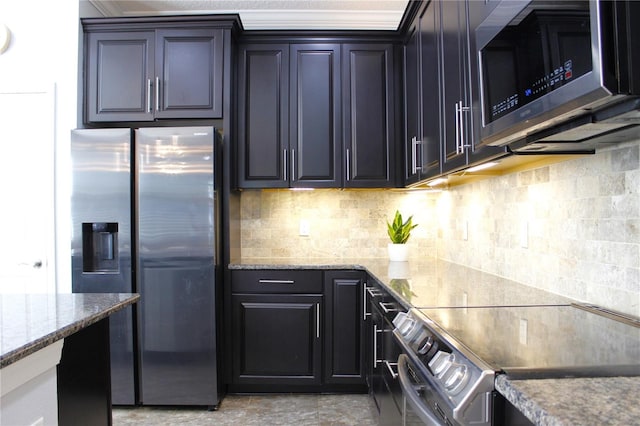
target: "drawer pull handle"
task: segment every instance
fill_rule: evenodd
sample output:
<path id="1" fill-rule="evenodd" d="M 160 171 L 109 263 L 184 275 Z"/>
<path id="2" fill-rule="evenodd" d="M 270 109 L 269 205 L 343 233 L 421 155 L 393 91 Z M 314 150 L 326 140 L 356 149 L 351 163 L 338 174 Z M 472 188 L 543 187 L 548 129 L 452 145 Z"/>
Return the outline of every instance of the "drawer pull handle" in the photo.
<path id="1" fill-rule="evenodd" d="M 260 278 L 259 283 L 264 284 L 293 284 L 296 282 L 293 280 L 279 280 L 265 279 L 261 279 Z"/>
<path id="2" fill-rule="evenodd" d="M 379 305 L 385 314 L 387 313 L 394 312 L 398 312 L 398 309 L 396 309 L 394 303 L 390 302 L 379 302 Z M 388 305 L 391 305 L 391 307 L 386 306 Z"/>
<path id="3" fill-rule="evenodd" d="M 398 377 L 398 373 L 392 369 L 394 368 L 395 366 L 397 371 L 398 363 L 393 363 L 388 361 L 384 361 L 384 363 L 386 367 L 390 373 L 393 380 L 397 379 Z"/>

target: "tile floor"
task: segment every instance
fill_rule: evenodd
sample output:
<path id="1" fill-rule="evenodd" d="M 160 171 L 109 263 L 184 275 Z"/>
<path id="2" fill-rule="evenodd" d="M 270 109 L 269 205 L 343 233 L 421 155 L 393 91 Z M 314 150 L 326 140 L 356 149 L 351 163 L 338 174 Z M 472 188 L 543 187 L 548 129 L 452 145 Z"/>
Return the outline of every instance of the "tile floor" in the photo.
<path id="1" fill-rule="evenodd" d="M 130 425 L 186 425 L 190 426 L 205 425 L 234 425 L 251 426 L 255 425 L 266 426 L 276 425 L 325 426 L 345 426 L 349 425 L 372 426 L 377 424 L 373 417 L 371 403 L 368 395 L 332 395 L 288 394 L 284 395 L 227 395 L 216 412 L 198 408 L 155 407 L 113 408 L 113 426 Z"/>

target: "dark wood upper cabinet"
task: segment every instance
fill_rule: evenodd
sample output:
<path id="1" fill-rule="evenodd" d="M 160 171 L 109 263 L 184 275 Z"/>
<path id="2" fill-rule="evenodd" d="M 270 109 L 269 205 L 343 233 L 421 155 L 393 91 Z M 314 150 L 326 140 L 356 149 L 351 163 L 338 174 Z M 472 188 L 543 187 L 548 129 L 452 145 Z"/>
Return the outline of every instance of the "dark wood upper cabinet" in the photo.
<path id="1" fill-rule="evenodd" d="M 152 91 L 152 84 L 154 78 L 155 36 L 153 31 L 126 32 L 88 33 L 86 39 L 86 50 L 85 65 L 86 93 L 85 104 L 86 120 L 90 122 L 103 121 L 148 121 L 154 118 Z"/>
<path id="2" fill-rule="evenodd" d="M 289 46 L 285 44 L 265 45 L 243 45 L 239 50 L 238 87 L 238 185 L 244 188 L 257 188 L 268 187 L 275 188 L 288 187 L 287 170 L 287 160 L 289 153 L 288 126 L 289 96 Z"/>
<path id="3" fill-rule="evenodd" d="M 219 29 L 169 29 L 156 31 L 156 62 L 155 66 L 156 76 L 156 118 L 222 118 L 223 50 L 223 30 Z"/>
<path id="4" fill-rule="evenodd" d="M 311 38 L 302 43 L 249 43 L 241 45 L 239 51 L 238 122 L 238 187 L 244 188 L 320 187 L 325 188 L 360 187 L 390 187 L 396 184 L 396 171 L 395 162 L 399 155 L 395 152 L 397 101 L 394 90 L 397 84 L 393 45 L 386 43 L 313 43 Z"/>
<path id="5" fill-rule="evenodd" d="M 340 83 L 340 44 L 293 44 L 290 49 L 290 120 L 289 124 L 290 146 L 290 187 L 341 187 L 341 172 L 340 174 L 341 142 L 340 136 L 341 122 Z"/>
<path id="6" fill-rule="evenodd" d="M 419 8 L 408 28 L 404 47 L 405 151 L 404 184 L 410 185 L 461 169 L 488 159 L 506 155 L 505 148 L 482 146 L 479 137 L 479 118 L 478 68 L 475 59 L 475 28 L 486 16 L 488 10 L 495 6 L 490 3 L 471 1 L 446 1 L 442 2 L 420 2 L 411 7 Z"/>
<path id="7" fill-rule="evenodd" d="M 441 21 L 441 44 L 442 48 L 441 63 L 442 104 L 441 105 L 443 121 L 442 143 L 443 153 L 443 171 L 453 170 L 466 165 L 466 150 L 472 146 L 474 136 L 470 131 L 469 123 L 470 109 L 470 101 L 466 78 L 466 61 L 468 49 L 467 39 L 466 2 L 456 1 L 454 2 L 441 2 L 436 6 L 440 9 Z"/>
<path id="8" fill-rule="evenodd" d="M 90 122 L 104 122 L 151 121 L 157 119 L 194 119 L 222 117 L 223 91 L 224 28 L 203 28 L 201 23 L 194 25 L 180 21 L 181 27 L 166 28 L 166 22 L 156 29 L 148 21 L 139 27 L 136 21 L 130 22 L 123 19 L 115 23 L 103 23 L 96 19 L 83 21 L 85 32 L 85 121 Z"/>
<path id="9" fill-rule="evenodd" d="M 345 173 L 344 187 L 383 187 L 394 186 L 395 182 L 394 170 L 395 153 L 394 87 L 394 73 L 393 46 L 389 44 L 344 44 L 343 48 L 343 88 L 342 92 L 344 113 L 343 130 Z"/>

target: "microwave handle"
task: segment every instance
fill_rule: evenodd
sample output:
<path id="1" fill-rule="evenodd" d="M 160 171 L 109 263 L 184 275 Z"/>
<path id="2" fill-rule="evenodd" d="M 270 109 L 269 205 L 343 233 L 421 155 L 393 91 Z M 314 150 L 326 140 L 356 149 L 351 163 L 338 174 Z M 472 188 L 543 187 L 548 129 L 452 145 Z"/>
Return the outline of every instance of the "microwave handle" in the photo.
<path id="1" fill-rule="evenodd" d="M 437 426 L 443 426 L 443 422 L 422 402 L 415 387 L 410 380 L 408 370 L 408 356 L 405 354 L 400 354 L 398 360 L 398 375 L 403 396 L 408 404 L 412 407 L 415 413 L 426 425 Z"/>

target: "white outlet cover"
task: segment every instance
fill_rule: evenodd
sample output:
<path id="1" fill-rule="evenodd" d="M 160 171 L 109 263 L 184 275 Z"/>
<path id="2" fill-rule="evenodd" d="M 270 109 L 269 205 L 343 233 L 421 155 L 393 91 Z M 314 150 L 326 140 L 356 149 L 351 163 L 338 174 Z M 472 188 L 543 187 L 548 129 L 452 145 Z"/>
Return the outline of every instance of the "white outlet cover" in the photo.
<path id="1" fill-rule="evenodd" d="M 299 235 L 302 236 L 309 236 L 310 234 L 310 225 L 308 220 L 302 219 L 301 218 L 299 225 Z"/>

